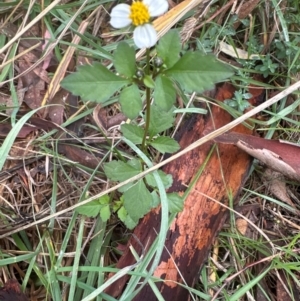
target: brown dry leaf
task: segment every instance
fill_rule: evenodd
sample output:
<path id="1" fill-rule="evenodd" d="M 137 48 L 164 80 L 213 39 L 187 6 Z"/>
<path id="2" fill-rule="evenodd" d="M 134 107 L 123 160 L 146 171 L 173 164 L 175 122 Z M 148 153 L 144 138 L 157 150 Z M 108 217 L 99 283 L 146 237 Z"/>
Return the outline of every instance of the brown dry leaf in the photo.
<path id="1" fill-rule="evenodd" d="M 17 135 L 17 138 L 25 138 L 32 132 L 38 128 L 34 127 L 36 126 L 24 125 L 21 129 Z M 0 137 L 6 137 L 11 130 L 12 128 L 11 123 L 1 123 L 0 132 Z"/>
<path id="2" fill-rule="evenodd" d="M 3 301 L 28 301 L 28 299 L 25 294 L 21 291 L 19 283 L 14 279 L 10 279 L 5 283 L 4 287 L 0 288 L 0 300 Z"/>
<path id="3" fill-rule="evenodd" d="M 272 169 L 277 171 L 288 177 L 288 178 L 300 181 L 300 147 L 293 144 L 287 143 L 283 141 L 271 140 L 266 139 L 243 134 L 233 133 L 226 133 L 214 139 L 214 141 L 227 144 L 234 144 L 249 154 L 262 162 Z"/>
<path id="4" fill-rule="evenodd" d="M 237 230 L 243 235 L 246 235 L 246 232 L 248 227 L 248 223 L 245 219 L 241 218 L 237 218 L 235 222 Z"/>
<path id="5" fill-rule="evenodd" d="M 235 207 L 235 209 L 240 215 L 237 216 L 235 222 L 237 230 L 243 235 L 251 239 L 255 239 L 255 233 L 252 228 L 253 227 L 249 227 L 249 221 L 253 224 L 257 224 L 258 220 L 258 216 L 260 216 L 261 212 L 260 204 L 256 203 L 255 204 L 251 204 L 239 206 Z M 239 216 L 242 215 L 243 217 Z"/>
<path id="6" fill-rule="evenodd" d="M 297 288 L 297 284 L 295 282 L 292 277 L 280 270 L 279 273 L 280 277 L 276 279 L 276 289 L 277 301 L 287 301 L 300 300 L 300 297 L 299 288 Z M 292 296 L 291 294 L 292 291 Z"/>
<path id="7" fill-rule="evenodd" d="M 103 108 L 99 103 L 95 108 L 93 115 L 94 120 L 100 129 L 101 129 L 105 132 L 111 128 L 112 127 L 119 125 L 127 119 L 126 116 L 122 113 L 117 113 L 117 114 L 113 116 L 109 116 L 108 111 L 106 107 Z"/>
<path id="8" fill-rule="evenodd" d="M 48 120 L 43 119 L 38 117 L 31 117 L 29 121 L 30 123 L 36 127 L 36 128 L 41 129 L 45 131 L 49 131 L 54 129 L 59 130 L 61 129 L 58 126 L 52 122 Z"/>
<path id="9" fill-rule="evenodd" d="M 7 105 L 8 102 L 10 98 L 9 96 L 3 93 L 0 93 L 0 104 L 3 105 Z"/>
<path id="10" fill-rule="evenodd" d="M 41 129 L 45 131 L 49 131 L 55 129 L 59 129 L 56 125 L 49 121 L 37 117 L 33 117 L 28 121 L 32 124 L 31 125 L 25 124 L 21 129 L 17 135 L 17 138 L 23 139 L 27 137 L 29 134 L 38 129 Z M 11 123 L 5 122 L 7 123 L 1 123 L 0 130 L 0 137 L 6 137 L 11 130 L 12 128 Z"/>
<path id="11" fill-rule="evenodd" d="M 49 102 L 50 106 L 48 108 L 48 116 L 52 122 L 57 123 L 55 124 L 61 125 L 63 122 L 63 117 L 65 106 L 65 101 L 69 94 L 70 93 L 63 89 L 60 89 Z"/>
<path id="12" fill-rule="evenodd" d="M 98 167 L 101 160 L 90 153 L 78 147 L 71 145 L 64 144 L 60 144 L 59 146 L 59 150 L 62 154 L 63 152 L 67 158 L 84 166 L 86 166 L 92 169 L 96 169 Z"/>
<path id="13" fill-rule="evenodd" d="M 264 183 L 268 188 L 272 195 L 273 195 L 280 200 L 285 203 L 293 207 L 294 208 L 293 213 L 297 210 L 294 204 L 291 200 L 289 196 L 284 178 L 281 173 L 272 170 L 268 168 L 264 171 L 264 173 L 262 177 Z"/>
<path id="14" fill-rule="evenodd" d="M 25 73 L 20 77 L 18 79 L 17 89 L 19 104 L 21 105 L 23 101 L 32 109 L 40 108 L 44 93 L 45 95 L 46 83 L 50 82 L 47 71 L 43 68 L 42 64 L 36 67 L 32 70 L 28 72 L 26 71 L 29 69 L 38 61 L 42 54 L 42 45 L 40 45 L 34 49 L 30 51 L 27 50 L 34 44 L 37 44 L 36 40 L 32 39 L 27 39 L 23 37 L 19 46 L 18 51 L 19 54 L 23 54 L 18 61 L 19 72 L 20 74 Z M 25 37 L 36 37 L 40 36 L 40 30 L 38 25 L 32 27 L 30 31 L 26 32 Z M 10 26 L 9 29 L 11 34 L 17 29 Z"/>

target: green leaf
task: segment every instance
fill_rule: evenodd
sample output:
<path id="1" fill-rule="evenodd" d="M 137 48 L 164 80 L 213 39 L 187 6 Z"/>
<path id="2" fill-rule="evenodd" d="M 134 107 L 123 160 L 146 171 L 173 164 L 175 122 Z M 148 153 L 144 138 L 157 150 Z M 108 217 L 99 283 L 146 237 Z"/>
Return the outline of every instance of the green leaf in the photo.
<path id="1" fill-rule="evenodd" d="M 105 205 L 110 203 L 110 199 L 108 195 L 103 195 L 105 196 L 102 196 L 98 199 L 100 204 Z"/>
<path id="2" fill-rule="evenodd" d="M 136 118 L 142 109 L 142 102 L 140 92 L 137 85 L 135 84 L 134 84 L 122 90 L 119 97 L 119 101 L 121 105 L 122 109 L 122 111 L 128 118 L 132 119 Z"/>
<path id="3" fill-rule="evenodd" d="M 119 188 L 118 187 L 118 191 L 121 193 L 124 193 L 126 191 L 131 187 L 136 184 L 133 182 L 130 183 L 126 184 Z"/>
<path id="4" fill-rule="evenodd" d="M 94 200 L 82 206 L 76 208 L 75 210 L 80 214 L 85 215 L 89 217 L 96 217 L 99 213 L 103 205 L 100 204 L 99 200 Z"/>
<path id="5" fill-rule="evenodd" d="M 160 177 L 165 188 L 167 189 L 172 186 L 173 180 L 172 175 L 168 174 L 167 174 L 161 170 L 158 170 L 159 177 Z M 157 183 L 153 175 L 153 173 L 150 173 L 145 176 L 145 180 L 146 179 L 148 185 L 155 188 L 156 186 L 157 188 Z"/>
<path id="6" fill-rule="evenodd" d="M 147 75 L 145 75 L 143 79 L 143 83 L 144 83 L 146 87 L 153 89 L 155 87 L 155 83 L 152 78 L 151 76 Z"/>
<path id="7" fill-rule="evenodd" d="M 117 200 L 113 202 L 113 206 L 112 208 L 113 212 L 117 212 L 121 207 L 122 205 L 123 207 L 123 200 L 121 196 L 120 200 Z"/>
<path id="8" fill-rule="evenodd" d="M 168 193 L 167 195 L 169 206 L 169 212 L 172 213 L 177 213 L 182 211 L 184 207 L 184 203 L 183 198 L 176 193 Z"/>
<path id="9" fill-rule="evenodd" d="M 134 168 L 139 171 L 142 171 L 142 166 L 141 162 L 138 158 L 134 158 L 130 160 L 127 163 Z"/>
<path id="10" fill-rule="evenodd" d="M 144 134 L 144 130 L 140 127 L 136 125 L 128 124 L 122 124 L 121 126 L 121 130 L 125 138 L 126 138 L 131 141 L 135 144 L 141 144 L 143 139 Z"/>
<path id="11" fill-rule="evenodd" d="M 150 142 L 150 145 L 162 153 L 173 153 L 179 150 L 180 148 L 180 147 L 177 141 L 176 142 L 173 138 L 165 136 L 159 136 L 161 137 L 157 137 L 154 141 Z"/>
<path id="12" fill-rule="evenodd" d="M 111 72 L 105 67 L 101 63 L 96 63 L 92 65 L 86 65 L 78 67 L 78 71 L 68 76 L 61 82 L 61 86 L 65 89 L 71 92 L 75 95 L 79 95 L 83 100 L 88 100 L 98 102 L 103 102 L 107 100 L 117 91 L 129 83 L 129 81 L 121 77 L 117 76 Z"/>
<path id="13" fill-rule="evenodd" d="M 103 222 L 107 222 L 109 219 L 111 214 L 110 207 L 109 205 L 104 205 L 100 210 L 100 216 Z"/>
<path id="14" fill-rule="evenodd" d="M 171 109 L 176 99 L 176 91 L 174 87 L 173 83 L 170 79 L 165 76 L 161 75 L 159 75 L 156 79 L 155 83 L 154 96 L 154 100 L 156 105 L 162 109 L 167 111 Z"/>
<path id="15" fill-rule="evenodd" d="M 133 221 L 137 221 L 147 213 L 150 211 L 152 203 L 152 197 L 150 193 L 146 187 L 143 180 L 139 180 L 135 185 L 130 188 L 123 194 L 124 202 L 124 206 L 129 215 Z"/>
<path id="16" fill-rule="evenodd" d="M 180 36 L 178 30 L 172 29 L 174 30 L 171 30 L 162 37 L 159 42 L 156 48 L 157 50 L 158 57 L 162 58 L 164 63 L 168 69 L 169 68 L 171 67 L 179 60 L 179 56 L 181 49 L 181 45 Z"/>
<path id="17" fill-rule="evenodd" d="M 149 132 L 150 136 L 154 137 L 153 136 L 162 132 L 172 127 L 174 122 L 174 115 L 172 111 L 171 110 L 167 112 L 162 110 L 157 106 L 155 104 L 151 106 L 150 117 Z"/>
<path id="18" fill-rule="evenodd" d="M 117 213 L 120 220 L 125 224 L 128 229 L 132 229 L 137 225 L 137 221 L 134 221 L 128 214 L 123 205 L 118 211 L 118 213 Z"/>
<path id="19" fill-rule="evenodd" d="M 113 63 L 118 73 L 119 73 L 127 77 L 131 78 L 135 75 L 136 71 L 136 69 L 135 50 L 131 47 L 125 42 L 119 42 L 115 52 L 114 55 Z"/>
<path id="20" fill-rule="evenodd" d="M 178 82 L 182 87 L 185 91 L 190 92 L 195 92 L 194 91 L 199 93 L 209 89 L 213 88 L 214 84 L 218 82 L 222 81 L 228 78 L 234 74 L 233 70 L 228 66 L 216 60 L 214 56 L 210 55 L 206 55 L 199 51 L 194 52 L 188 52 L 171 68 L 166 71 L 165 74 Z"/>
<path id="21" fill-rule="evenodd" d="M 151 193 L 152 199 L 152 206 L 151 204 L 152 208 L 158 207 L 156 206 L 160 205 L 160 200 L 159 196 L 156 191 L 152 191 Z"/>
<path id="22" fill-rule="evenodd" d="M 107 177 L 112 180 L 115 181 L 119 181 L 121 182 L 126 180 L 138 174 L 141 171 L 136 169 L 127 163 L 126 163 L 122 161 L 110 161 L 112 162 L 105 163 L 104 166 L 104 171 Z"/>

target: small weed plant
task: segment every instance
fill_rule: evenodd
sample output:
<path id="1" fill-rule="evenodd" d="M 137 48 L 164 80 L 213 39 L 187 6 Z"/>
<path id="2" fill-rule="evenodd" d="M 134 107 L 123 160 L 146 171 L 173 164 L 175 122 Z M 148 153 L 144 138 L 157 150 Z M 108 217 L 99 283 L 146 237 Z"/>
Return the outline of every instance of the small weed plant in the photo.
<path id="1" fill-rule="evenodd" d="M 138 153 L 136 157 L 128 159 L 121 155 L 112 148 L 116 159 L 104 164 L 104 172 L 111 181 L 121 182 L 140 173 L 155 164 L 155 159 L 153 149 L 162 154 L 167 153 L 171 154 L 179 150 L 180 146 L 173 138 L 168 135 L 168 131 L 174 124 L 176 96 L 189 92 L 200 92 L 212 88 L 215 83 L 222 81 L 233 75 L 233 69 L 217 60 L 214 56 L 205 54 L 200 51 L 187 51 L 182 54 L 179 31 L 171 30 L 156 43 L 157 38 L 149 21 L 151 13 L 143 6 L 143 2 L 135 2 L 129 9 L 131 14 L 126 22 L 118 19 L 124 8 L 128 10 L 127 6 L 116 6 L 111 13 L 111 24 L 117 28 L 127 26 L 131 23 L 135 26 L 133 38 L 137 48 L 146 48 L 145 60 L 136 62 L 136 49 L 125 42 L 120 42 L 113 55 L 112 64 L 106 67 L 96 61 L 92 64 L 79 67 L 78 71 L 65 78 L 61 83 L 62 87 L 81 97 L 84 101 L 91 101 L 105 105 L 113 97 L 117 97 L 122 112 L 128 118 L 127 122 L 121 125 L 122 140 Z M 141 217 L 160 204 L 160 192 L 158 188 L 157 178 L 151 173 L 145 177 L 120 188 L 121 197 L 110 203 L 108 197 L 104 197 L 78 209 L 80 213 L 90 216 L 95 216 L 99 213 L 104 221 L 109 219 L 111 212 L 115 212 L 128 228 L 133 229 Z M 167 195 L 169 213 L 179 212 L 183 207 L 183 201 L 179 195 L 171 193 Z M 172 176 L 160 171 L 157 173 L 166 191 L 172 184 Z M 144 32 L 148 32 L 149 39 L 143 38 Z M 139 3 L 139 7 L 134 7 L 135 3 Z"/>

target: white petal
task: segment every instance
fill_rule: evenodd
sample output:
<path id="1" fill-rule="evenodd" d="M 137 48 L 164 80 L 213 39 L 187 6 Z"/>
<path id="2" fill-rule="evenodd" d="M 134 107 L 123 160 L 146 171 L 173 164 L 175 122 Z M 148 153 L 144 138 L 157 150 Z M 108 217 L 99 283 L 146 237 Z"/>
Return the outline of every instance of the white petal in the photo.
<path id="1" fill-rule="evenodd" d="M 137 26 L 134 30 L 133 35 L 134 42 L 138 48 L 149 48 L 155 45 L 157 41 L 157 33 L 153 25 L 149 24 L 145 24 L 141 26 Z"/>
<path id="2" fill-rule="evenodd" d="M 119 4 L 113 8 L 110 15 L 111 17 L 110 24 L 115 28 L 121 28 L 126 27 L 131 24 L 131 19 L 129 18 L 130 12 L 130 6 L 126 4 Z"/>
<path id="3" fill-rule="evenodd" d="M 149 10 L 150 16 L 152 17 L 156 17 L 161 15 L 165 13 L 168 9 L 168 1 L 166 0 L 143 0 L 143 3 L 147 5 Z"/>

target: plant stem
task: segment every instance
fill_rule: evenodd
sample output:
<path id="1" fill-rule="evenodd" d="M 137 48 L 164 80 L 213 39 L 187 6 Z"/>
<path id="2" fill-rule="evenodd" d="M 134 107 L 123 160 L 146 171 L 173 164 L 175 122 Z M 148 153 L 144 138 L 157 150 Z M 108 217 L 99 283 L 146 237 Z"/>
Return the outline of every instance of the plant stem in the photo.
<path id="1" fill-rule="evenodd" d="M 146 87 L 146 112 L 145 125 L 145 129 L 143 138 L 142 143 L 142 149 L 145 154 L 146 152 L 146 138 L 148 134 L 148 132 L 150 121 L 150 117 L 151 99 L 150 88 L 148 87 Z M 146 59 L 147 63 L 146 68 L 146 75 L 149 75 L 150 71 L 150 49 L 147 49 L 146 52 Z"/>
<path id="2" fill-rule="evenodd" d="M 142 149 L 145 154 L 146 151 L 146 138 L 148 134 L 148 132 L 150 121 L 150 107 L 151 103 L 150 94 L 150 88 L 147 87 L 146 90 L 146 116 L 145 129 L 143 138 L 142 143 Z"/>

